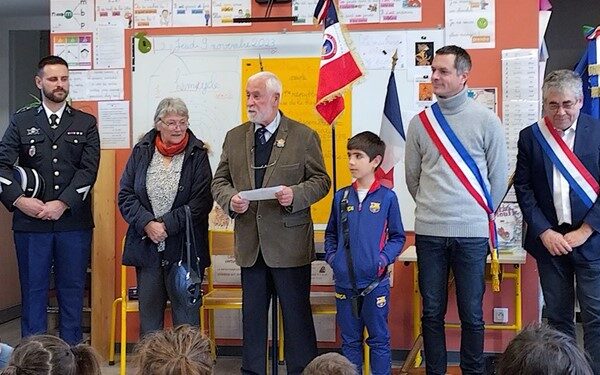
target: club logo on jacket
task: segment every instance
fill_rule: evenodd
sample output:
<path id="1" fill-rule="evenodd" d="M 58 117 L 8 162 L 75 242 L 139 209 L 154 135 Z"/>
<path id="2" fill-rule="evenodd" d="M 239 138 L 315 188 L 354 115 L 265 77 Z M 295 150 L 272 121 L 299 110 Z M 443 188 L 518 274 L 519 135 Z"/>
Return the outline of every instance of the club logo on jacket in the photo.
<path id="1" fill-rule="evenodd" d="M 376 306 L 380 308 L 384 307 L 386 304 L 386 296 L 378 296 L 376 300 Z"/>
<path id="2" fill-rule="evenodd" d="M 381 203 L 379 202 L 371 202 L 370 205 L 369 210 L 373 213 L 378 213 L 380 211 L 381 207 Z"/>
<path id="3" fill-rule="evenodd" d="M 345 294 L 336 292 L 335 295 L 336 299 L 344 300 L 346 299 L 346 295 Z"/>

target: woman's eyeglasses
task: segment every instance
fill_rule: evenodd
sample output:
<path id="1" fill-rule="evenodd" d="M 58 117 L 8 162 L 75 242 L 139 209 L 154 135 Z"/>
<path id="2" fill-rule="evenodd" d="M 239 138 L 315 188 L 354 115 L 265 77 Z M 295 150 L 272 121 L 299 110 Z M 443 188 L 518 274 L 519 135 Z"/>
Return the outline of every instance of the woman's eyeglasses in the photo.
<path id="1" fill-rule="evenodd" d="M 159 120 L 170 129 L 173 130 L 177 128 L 185 129 L 186 128 L 190 125 L 189 124 L 188 120 L 174 121 L 170 121 L 166 122 L 161 119 Z"/>

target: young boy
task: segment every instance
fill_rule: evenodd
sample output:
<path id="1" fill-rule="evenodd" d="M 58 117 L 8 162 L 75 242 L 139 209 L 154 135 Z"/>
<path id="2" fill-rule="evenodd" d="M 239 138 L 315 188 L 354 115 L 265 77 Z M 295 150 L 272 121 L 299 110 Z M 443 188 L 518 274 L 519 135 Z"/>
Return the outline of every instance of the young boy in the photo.
<path id="1" fill-rule="evenodd" d="M 375 177 L 375 170 L 381 164 L 385 150 L 385 143 L 375 134 L 367 131 L 356 135 L 349 140 L 347 146 L 350 172 L 355 180 L 352 185 L 341 189 L 336 192 L 325 237 L 325 258 L 334 271 L 336 291 L 337 321 L 342 333 L 342 352 L 358 369 L 362 374 L 362 338 L 365 325 L 369 334 L 367 341 L 371 351 L 370 367 L 372 375 L 391 374 L 391 361 L 390 338 L 387 320 L 389 309 L 389 277 L 387 273 L 387 266 L 393 263 L 403 246 L 405 237 L 396 194 L 391 190 L 381 185 Z"/>

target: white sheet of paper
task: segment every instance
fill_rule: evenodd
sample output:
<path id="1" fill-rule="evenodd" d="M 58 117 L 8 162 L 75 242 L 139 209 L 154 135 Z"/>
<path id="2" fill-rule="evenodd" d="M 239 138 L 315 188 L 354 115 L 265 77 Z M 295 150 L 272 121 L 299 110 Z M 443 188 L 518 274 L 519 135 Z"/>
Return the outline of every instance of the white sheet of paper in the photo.
<path id="1" fill-rule="evenodd" d="M 283 189 L 280 185 L 275 187 L 270 187 L 244 191 L 239 192 L 240 197 L 251 201 L 262 200 L 276 199 L 275 194 L 276 193 Z"/>
<path id="2" fill-rule="evenodd" d="M 126 149 L 130 148 L 129 138 L 130 122 L 129 101 L 100 101 L 98 104 L 98 123 L 101 146 L 102 149 Z"/>

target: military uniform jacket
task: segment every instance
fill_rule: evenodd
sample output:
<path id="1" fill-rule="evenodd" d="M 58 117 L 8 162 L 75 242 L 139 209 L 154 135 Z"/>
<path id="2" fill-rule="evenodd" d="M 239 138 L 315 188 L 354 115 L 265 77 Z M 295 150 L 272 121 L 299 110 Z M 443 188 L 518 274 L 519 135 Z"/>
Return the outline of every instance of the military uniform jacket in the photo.
<path id="1" fill-rule="evenodd" d="M 74 109 L 67 105 L 56 130 L 51 129 L 42 104 L 38 107 L 18 112 L 13 116 L 0 144 L 0 201 L 11 211 L 15 211 L 13 219 L 13 231 L 44 232 L 78 230 L 94 228 L 91 208 L 91 190 L 97 176 L 100 156 L 100 146 L 99 135 L 94 116 Z M 36 169 L 45 181 L 45 189 L 41 200 L 45 202 L 55 200 L 63 201 L 68 207 L 59 220 L 47 221 L 27 216 L 13 206 L 14 201 L 23 194 L 22 188 L 15 180 L 12 167 L 15 163 L 21 166 Z"/>

